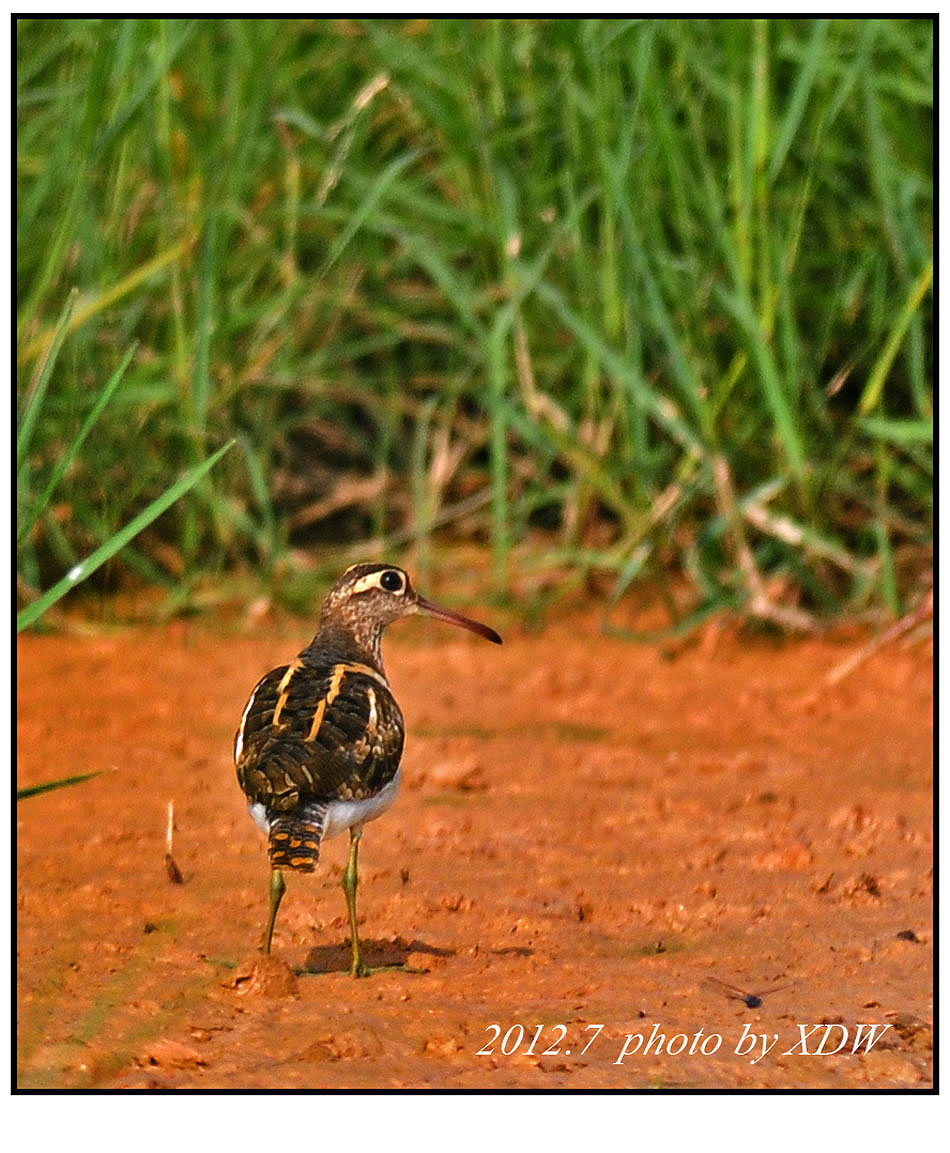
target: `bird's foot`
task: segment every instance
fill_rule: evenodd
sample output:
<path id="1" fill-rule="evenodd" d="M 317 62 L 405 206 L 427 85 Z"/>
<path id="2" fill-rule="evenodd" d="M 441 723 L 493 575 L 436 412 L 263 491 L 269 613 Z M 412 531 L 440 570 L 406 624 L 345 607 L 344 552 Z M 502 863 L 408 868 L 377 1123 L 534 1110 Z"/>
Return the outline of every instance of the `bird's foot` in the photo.
<path id="1" fill-rule="evenodd" d="M 353 964 L 350 970 L 350 975 L 355 978 L 362 978 L 385 972 L 400 972 L 423 975 L 428 973 L 429 969 L 410 966 L 407 962 L 386 964 L 377 966 L 368 966 L 362 960 Z"/>

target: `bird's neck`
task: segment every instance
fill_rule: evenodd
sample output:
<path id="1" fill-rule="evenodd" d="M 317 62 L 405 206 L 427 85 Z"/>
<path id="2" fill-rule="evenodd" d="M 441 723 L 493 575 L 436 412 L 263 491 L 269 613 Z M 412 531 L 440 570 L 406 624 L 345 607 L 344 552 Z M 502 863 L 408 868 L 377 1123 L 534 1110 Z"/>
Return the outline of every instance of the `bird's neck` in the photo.
<path id="1" fill-rule="evenodd" d="M 335 659 L 354 661 L 368 665 L 384 675 L 381 648 L 382 627 L 361 621 L 352 621 L 345 624 L 331 620 L 324 622 L 306 650 L 319 654 L 332 654 Z"/>

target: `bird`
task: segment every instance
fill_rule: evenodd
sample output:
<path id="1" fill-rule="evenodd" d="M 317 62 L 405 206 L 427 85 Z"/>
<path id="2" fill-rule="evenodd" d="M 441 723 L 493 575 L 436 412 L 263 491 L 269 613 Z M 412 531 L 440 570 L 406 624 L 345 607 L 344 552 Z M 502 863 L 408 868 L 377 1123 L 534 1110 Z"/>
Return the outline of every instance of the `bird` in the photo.
<path id="1" fill-rule="evenodd" d="M 318 629 L 312 640 L 290 663 L 270 670 L 254 687 L 244 709 L 234 743 L 235 770 L 253 820 L 266 835 L 270 867 L 269 912 L 260 950 L 269 957 L 279 907 L 286 889 L 284 871 L 311 873 L 316 869 L 323 841 L 349 830 L 349 855 L 342 879 L 349 919 L 353 977 L 363 977 L 388 966 L 370 968 L 364 960 L 357 927 L 358 850 L 364 824 L 381 816 L 394 804 L 400 785 L 405 723 L 384 670 L 381 652 L 382 631 L 392 622 L 413 615 L 424 615 L 461 627 L 499 645 L 502 637 L 491 627 L 423 598 L 413 587 L 406 571 L 396 565 L 364 562 L 348 567 L 331 587 L 322 605 Z"/>

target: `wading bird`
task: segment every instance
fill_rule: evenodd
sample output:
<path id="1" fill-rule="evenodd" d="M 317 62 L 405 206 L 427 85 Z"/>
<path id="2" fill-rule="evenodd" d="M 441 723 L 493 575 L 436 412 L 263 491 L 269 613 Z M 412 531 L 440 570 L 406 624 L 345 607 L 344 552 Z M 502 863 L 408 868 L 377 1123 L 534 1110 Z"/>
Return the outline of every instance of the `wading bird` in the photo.
<path id="1" fill-rule="evenodd" d="M 401 778 L 400 764 L 405 734 L 404 721 L 385 674 L 380 647 L 382 632 L 391 622 L 417 613 L 455 624 L 500 645 L 501 638 L 492 628 L 423 599 L 412 587 L 406 572 L 393 565 L 362 563 L 349 567 L 332 587 L 323 604 L 319 628 L 313 639 L 290 664 L 273 669 L 258 682 L 246 704 L 235 740 L 234 754 L 238 779 L 256 823 L 267 835 L 271 869 L 269 914 L 261 950 L 269 955 L 277 913 L 285 891 L 284 870 L 314 871 L 322 841 L 349 829 L 349 856 L 342 880 L 350 924 L 353 976 L 362 977 L 373 971 L 364 962 L 358 937 L 356 904 L 358 847 L 364 824 L 385 812 L 395 801 Z"/>

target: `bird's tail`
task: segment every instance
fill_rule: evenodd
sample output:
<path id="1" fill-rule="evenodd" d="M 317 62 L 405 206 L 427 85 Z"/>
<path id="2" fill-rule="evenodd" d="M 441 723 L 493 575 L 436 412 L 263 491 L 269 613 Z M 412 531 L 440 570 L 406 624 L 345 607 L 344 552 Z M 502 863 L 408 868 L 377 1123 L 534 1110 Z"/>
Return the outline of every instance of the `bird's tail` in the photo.
<path id="1" fill-rule="evenodd" d="M 327 805 L 314 805 L 293 814 L 277 814 L 270 820 L 268 848 L 272 868 L 288 868 L 312 873 L 318 861 L 321 841 L 326 823 Z"/>

